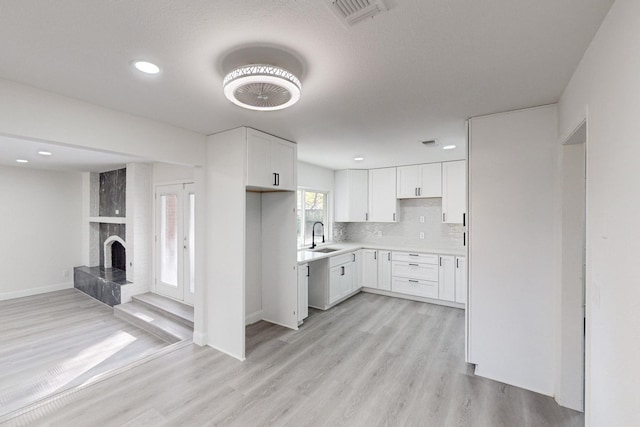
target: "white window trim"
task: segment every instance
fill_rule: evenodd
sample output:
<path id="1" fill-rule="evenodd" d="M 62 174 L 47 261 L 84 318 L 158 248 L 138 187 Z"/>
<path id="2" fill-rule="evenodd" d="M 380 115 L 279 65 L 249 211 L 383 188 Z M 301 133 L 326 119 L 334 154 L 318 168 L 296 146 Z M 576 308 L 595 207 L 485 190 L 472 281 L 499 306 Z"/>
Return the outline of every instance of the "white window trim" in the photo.
<path id="1" fill-rule="evenodd" d="M 311 192 L 322 193 L 325 195 L 325 216 L 327 220 L 323 221 L 324 227 L 325 243 L 329 243 L 332 242 L 332 234 L 331 211 L 331 207 L 330 203 L 331 197 L 331 192 L 328 190 L 323 190 L 307 187 L 297 187 L 296 198 L 299 191 L 307 192 Z M 304 223 L 305 215 L 304 202 L 302 205 L 302 211 L 301 226 L 304 227 Z M 309 249 L 312 243 L 306 244 L 301 245 L 303 246 L 298 246 L 298 250 Z M 304 229 L 303 227 L 302 234 L 304 237 Z M 296 210 L 298 205 L 296 199 Z"/>

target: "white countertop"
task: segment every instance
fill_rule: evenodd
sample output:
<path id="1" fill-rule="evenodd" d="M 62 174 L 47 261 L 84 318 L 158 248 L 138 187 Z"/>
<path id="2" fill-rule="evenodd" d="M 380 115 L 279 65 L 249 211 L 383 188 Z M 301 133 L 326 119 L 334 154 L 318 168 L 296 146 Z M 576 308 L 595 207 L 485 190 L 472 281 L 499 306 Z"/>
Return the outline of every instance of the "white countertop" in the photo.
<path id="1" fill-rule="evenodd" d="M 374 244 L 353 242 L 343 242 L 339 243 L 328 243 L 317 246 L 317 249 L 328 248 L 334 248 L 339 250 L 328 253 L 316 252 L 309 250 L 298 250 L 297 259 L 298 264 L 302 264 L 311 261 L 323 259 L 361 249 L 371 249 L 397 251 L 427 253 L 443 255 L 466 256 L 466 248 L 456 249 L 450 249 L 423 247 L 405 247 L 378 245 Z"/>

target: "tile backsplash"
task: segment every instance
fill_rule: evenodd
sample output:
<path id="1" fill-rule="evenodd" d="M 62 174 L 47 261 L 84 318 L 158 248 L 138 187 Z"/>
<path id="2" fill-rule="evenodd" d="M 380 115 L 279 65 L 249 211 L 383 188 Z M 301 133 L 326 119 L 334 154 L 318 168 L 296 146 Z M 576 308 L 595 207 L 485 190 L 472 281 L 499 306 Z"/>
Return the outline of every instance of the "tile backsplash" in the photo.
<path id="1" fill-rule="evenodd" d="M 427 248 L 458 249 L 463 248 L 463 228 L 461 224 L 443 224 L 441 220 L 442 216 L 442 198 L 429 198 L 427 199 L 405 199 L 399 201 L 399 221 L 395 223 L 375 223 L 371 222 L 351 223 L 333 223 L 333 241 L 340 242 L 348 241 L 393 246 L 404 246 L 414 248 L 423 247 Z M 420 223 L 420 216 L 424 216 L 424 223 Z M 424 232 L 424 239 L 420 239 L 420 232 Z"/>

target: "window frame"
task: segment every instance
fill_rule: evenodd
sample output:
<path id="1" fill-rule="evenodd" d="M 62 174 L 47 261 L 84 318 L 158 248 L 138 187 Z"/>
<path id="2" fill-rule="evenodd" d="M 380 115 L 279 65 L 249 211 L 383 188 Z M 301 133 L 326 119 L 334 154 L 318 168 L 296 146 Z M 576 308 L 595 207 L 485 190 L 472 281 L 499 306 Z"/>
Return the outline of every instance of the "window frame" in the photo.
<path id="1" fill-rule="evenodd" d="M 304 200 L 306 192 L 324 194 L 324 208 L 323 219 L 325 240 L 326 244 L 330 242 L 331 231 L 330 216 L 330 191 L 326 190 L 321 190 L 305 187 L 298 187 L 296 193 L 296 217 L 300 219 L 300 232 L 297 236 L 297 244 L 298 250 L 307 249 L 312 245 L 312 242 L 306 243 L 304 240 L 306 233 L 305 225 L 306 223 L 306 210 L 304 207 Z M 299 243 L 300 240 L 300 235 L 302 235 L 302 240 L 301 247 Z M 302 202 L 298 201 L 298 197 L 301 197 Z M 297 209 L 300 205 L 300 210 Z"/>

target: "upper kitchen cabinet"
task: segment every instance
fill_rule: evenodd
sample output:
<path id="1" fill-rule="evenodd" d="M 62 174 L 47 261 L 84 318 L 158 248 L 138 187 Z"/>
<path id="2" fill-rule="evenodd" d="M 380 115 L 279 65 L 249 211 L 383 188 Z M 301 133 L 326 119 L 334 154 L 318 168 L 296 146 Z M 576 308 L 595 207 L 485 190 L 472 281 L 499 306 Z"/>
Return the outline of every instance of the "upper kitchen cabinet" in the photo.
<path id="1" fill-rule="evenodd" d="M 368 170 L 340 170 L 335 172 L 334 195 L 334 220 L 337 222 L 363 222 L 368 220 Z"/>
<path id="2" fill-rule="evenodd" d="M 256 130 L 247 128 L 247 187 L 280 191 L 296 191 L 296 173 L 297 153 L 295 144 Z"/>
<path id="3" fill-rule="evenodd" d="M 397 167 L 397 199 L 419 198 L 442 197 L 442 163 L 425 164 Z"/>
<path id="4" fill-rule="evenodd" d="M 381 169 L 370 169 L 368 175 L 369 179 L 368 186 L 369 196 L 368 221 L 375 222 L 397 222 L 398 201 L 396 197 L 396 168 L 383 168 Z"/>
<path id="5" fill-rule="evenodd" d="M 455 161 L 442 163 L 442 219 L 443 223 L 453 223 L 462 224 L 465 222 L 466 208 L 466 160 Z"/>

